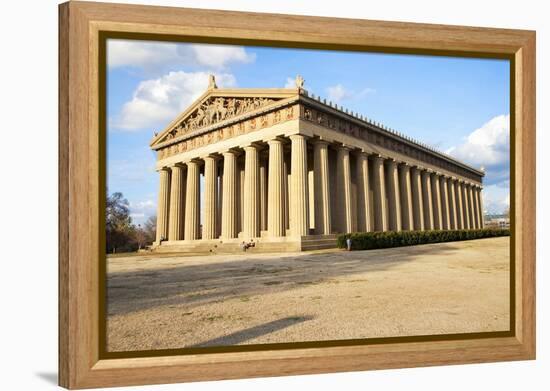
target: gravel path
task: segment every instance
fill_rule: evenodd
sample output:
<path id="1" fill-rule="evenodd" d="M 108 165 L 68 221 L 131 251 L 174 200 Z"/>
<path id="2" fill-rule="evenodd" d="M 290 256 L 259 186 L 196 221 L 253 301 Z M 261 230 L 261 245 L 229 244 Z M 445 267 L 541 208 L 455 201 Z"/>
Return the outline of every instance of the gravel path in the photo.
<path id="1" fill-rule="evenodd" d="M 290 342 L 507 330 L 509 326 L 509 237 L 389 249 L 351 252 L 333 251 L 287 254 L 253 254 L 177 257 L 146 255 L 108 258 L 108 312 L 107 331 L 109 351 L 149 350 L 201 346 Z"/>

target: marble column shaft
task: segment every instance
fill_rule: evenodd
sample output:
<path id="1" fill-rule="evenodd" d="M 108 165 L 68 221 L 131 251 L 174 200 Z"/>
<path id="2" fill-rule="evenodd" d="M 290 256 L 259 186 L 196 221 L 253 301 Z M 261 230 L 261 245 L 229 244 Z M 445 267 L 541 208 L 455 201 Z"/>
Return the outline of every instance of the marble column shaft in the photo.
<path id="1" fill-rule="evenodd" d="M 455 187 L 455 182 L 454 178 L 450 178 L 447 182 L 448 186 L 449 200 L 449 205 L 450 225 L 450 229 L 456 230 L 458 229 L 457 212 L 457 203 Z"/>
<path id="2" fill-rule="evenodd" d="M 369 200 L 370 196 L 369 169 L 369 163 L 368 154 L 361 152 L 357 155 L 356 162 L 357 184 L 357 213 L 358 231 L 363 232 L 368 232 L 372 231 L 371 222 L 371 213 L 372 213 Z M 329 214 L 329 221 L 330 219 L 330 212 Z M 328 159 L 327 164 L 328 166 Z"/>
<path id="3" fill-rule="evenodd" d="M 326 235 L 330 234 L 332 230 L 331 223 L 331 212 L 330 197 L 329 174 L 328 151 L 328 142 L 318 140 L 314 142 L 314 190 L 313 188 L 315 203 L 314 201 L 315 230 L 316 234 L 322 234 Z"/>
<path id="4" fill-rule="evenodd" d="M 338 194 L 337 198 L 338 200 L 337 204 L 338 208 L 338 231 L 345 233 L 353 232 L 352 225 L 352 208 L 351 204 L 352 200 L 351 189 L 351 174 L 350 163 L 349 148 L 341 146 L 338 147 L 337 164 L 337 174 L 336 174 Z"/>
<path id="5" fill-rule="evenodd" d="M 260 204 L 260 218 L 259 216 L 260 224 L 260 233 L 267 230 L 267 207 L 268 209 L 267 200 L 268 185 L 267 178 L 267 162 L 265 158 L 260 157 L 259 176 L 259 188 L 260 196 L 259 194 Z"/>
<path id="6" fill-rule="evenodd" d="M 484 219 L 483 200 L 482 188 L 480 187 L 478 187 L 477 195 L 478 197 L 479 212 L 480 224 L 480 228 L 485 228 Z"/>
<path id="7" fill-rule="evenodd" d="M 285 236 L 286 229 L 285 224 L 285 196 L 284 158 L 283 142 L 278 139 L 268 141 L 269 150 L 268 179 L 268 204 L 267 229 L 271 237 L 280 237 Z"/>
<path id="8" fill-rule="evenodd" d="M 237 210 L 237 158 L 235 153 L 231 151 L 223 152 L 224 161 L 223 176 L 222 211 L 222 219 L 221 234 L 222 238 L 227 239 L 236 238 L 237 236 L 236 228 Z"/>
<path id="9" fill-rule="evenodd" d="M 472 228 L 470 224 L 470 214 L 469 210 L 470 204 L 468 197 L 467 184 L 463 182 L 462 184 L 461 182 L 462 198 L 462 204 L 464 219 L 464 228 L 466 229 L 470 229 Z"/>
<path id="10" fill-rule="evenodd" d="M 259 237 L 259 225 L 260 221 L 259 210 L 260 206 L 259 191 L 259 157 L 258 148 L 253 145 L 244 147 L 245 153 L 245 167 L 244 190 L 244 218 L 243 231 L 244 235 L 247 240 L 254 238 Z"/>
<path id="11" fill-rule="evenodd" d="M 425 225 L 424 222 L 424 207 L 422 185 L 421 169 L 417 167 L 413 167 L 411 175 L 412 193 L 413 208 L 412 210 L 414 225 L 414 230 L 424 230 Z"/>
<path id="12" fill-rule="evenodd" d="M 469 203 L 469 214 L 471 229 L 476 229 L 478 228 L 477 223 L 477 219 L 475 205 L 473 195 L 473 186 L 470 184 L 468 184 L 467 188 Z"/>
<path id="13" fill-rule="evenodd" d="M 290 221 L 291 231 L 294 236 L 305 236 L 309 234 L 308 197 L 308 177 L 307 154 L 307 144 L 305 136 L 297 134 L 290 136 L 291 144 L 291 176 L 290 207 L 291 217 Z"/>
<path id="14" fill-rule="evenodd" d="M 457 202 L 457 215 L 458 229 L 466 229 L 464 214 L 463 191 L 462 187 L 462 183 L 458 180 L 456 180 L 455 183 L 455 187 Z"/>
<path id="15" fill-rule="evenodd" d="M 441 206 L 442 222 L 442 229 L 449 230 L 451 229 L 450 208 L 449 203 L 448 180 L 445 176 L 441 176 L 440 179 Z"/>
<path id="16" fill-rule="evenodd" d="M 164 168 L 159 171 L 160 178 L 159 185 L 159 195 L 157 209 L 157 218 L 156 241 L 160 243 L 161 239 L 168 239 L 168 227 L 169 211 L 170 189 L 170 184 L 171 174 L 169 168 Z"/>
<path id="17" fill-rule="evenodd" d="M 399 178 L 397 166 L 397 162 L 394 160 L 390 160 L 387 162 L 388 176 L 387 190 L 388 194 L 388 211 L 389 229 L 393 231 L 402 231 L 402 226 L 400 196 Z"/>
<path id="18" fill-rule="evenodd" d="M 388 231 L 388 219 L 386 195 L 386 190 L 384 168 L 384 159 L 380 156 L 375 156 L 373 159 L 373 197 L 374 211 L 375 231 Z"/>
<path id="19" fill-rule="evenodd" d="M 402 228 L 404 230 L 414 230 L 414 223 L 413 202 L 411 182 L 411 167 L 407 164 L 401 164 L 399 167 L 399 179 L 401 202 Z"/>
<path id="20" fill-rule="evenodd" d="M 424 213 L 424 230 L 434 230 L 434 221 L 433 204 L 431 186 L 431 175 L 428 171 L 423 171 L 421 175 L 422 177 L 422 193 Z"/>
<path id="21" fill-rule="evenodd" d="M 185 207 L 185 219 L 184 236 L 185 240 L 194 240 L 199 239 L 200 231 L 200 170 L 199 163 L 195 161 L 189 161 L 187 165 L 186 202 Z"/>
<path id="22" fill-rule="evenodd" d="M 442 224 L 441 201 L 441 197 L 439 179 L 440 175 L 434 172 L 431 176 L 431 183 L 432 201 L 434 221 L 434 229 L 438 230 L 442 229 L 443 224 Z"/>
<path id="23" fill-rule="evenodd" d="M 171 176 L 170 209 L 168 240 L 172 241 L 177 240 L 182 240 L 183 238 L 184 226 L 183 228 L 184 218 L 185 194 L 185 177 L 184 168 L 180 165 L 171 166 Z"/>
<path id="24" fill-rule="evenodd" d="M 216 239 L 217 213 L 217 161 L 215 157 L 211 156 L 204 157 L 205 164 L 204 189 L 204 218 L 202 230 L 202 239 Z"/>

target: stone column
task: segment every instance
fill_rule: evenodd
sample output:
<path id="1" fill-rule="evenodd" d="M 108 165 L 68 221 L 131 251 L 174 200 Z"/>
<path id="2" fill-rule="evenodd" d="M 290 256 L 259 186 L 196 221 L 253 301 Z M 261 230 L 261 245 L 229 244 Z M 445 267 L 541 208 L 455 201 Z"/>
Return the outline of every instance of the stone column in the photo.
<path id="1" fill-rule="evenodd" d="M 458 229 L 466 229 L 464 216 L 463 197 L 462 183 L 461 181 L 457 179 L 455 183 L 455 187 L 457 202 L 457 221 Z"/>
<path id="2" fill-rule="evenodd" d="M 466 229 L 470 229 L 472 228 L 470 224 L 470 210 L 469 212 L 470 203 L 468 197 L 467 184 L 464 182 L 461 183 L 462 197 L 462 203 L 464 218 L 464 228 Z"/>
<path id="3" fill-rule="evenodd" d="M 170 190 L 170 184 L 171 176 L 169 168 L 162 168 L 159 172 L 160 176 L 159 187 L 159 192 L 157 210 L 157 217 L 156 240 L 157 243 L 168 238 L 168 229 Z"/>
<path id="4" fill-rule="evenodd" d="M 237 160 L 238 179 L 239 186 L 238 189 L 238 212 L 239 210 L 238 217 L 238 221 L 237 228 L 238 232 L 244 232 L 244 212 L 245 204 L 244 206 L 245 194 L 245 163 L 242 158 Z"/>
<path id="5" fill-rule="evenodd" d="M 375 231 L 388 231 L 388 218 L 386 198 L 386 191 L 384 169 L 384 159 L 379 155 L 373 157 L 373 195 L 374 211 Z"/>
<path id="6" fill-rule="evenodd" d="M 369 198 L 370 193 L 369 174 L 369 164 L 368 155 L 361 151 L 357 156 L 356 162 L 357 182 L 357 213 L 358 231 L 363 232 L 367 232 L 372 231 L 371 222 L 371 210 Z M 329 214 L 329 221 L 330 219 L 330 212 Z"/>
<path id="7" fill-rule="evenodd" d="M 225 239 L 236 238 L 237 236 L 236 226 L 237 212 L 237 169 L 236 154 L 232 151 L 227 151 L 223 153 L 224 160 L 223 175 L 222 211 L 222 217 L 221 236 Z"/>
<path id="8" fill-rule="evenodd" d="M 328 150 L 328 144 L 326 141 L 318 140 L 314 142 L 314 200 L 315 232 L 318 234 L 327 235 L 331 233 L 331 217 L 329 175 Z"/>
<path id="9" fill-rule="evenodd" d="M 285 226 L 284 206 L 285 200 L 285 190 L 284 185 L 285 181 L 284 174 L 284 163 L 283 142 L 279 139 L 268 140 L 269 151 L 268 178 L 268 186 L 269 190 L 268 194 L 267 221 L 267 229 L 271 237 L 280 237 L 285 236 L 286 227 Z"/>
<path id="10" fill-rule="evenodd" d="M 244 190 L 244 217 L 243 232 L 244 236 L 247 240 L 253 238 L 259 237 L 259 226 L 260 220 L 259 211 L 260 207 L 259 190 L 259 160 L 258 147 L 255 145 L 249 145 L 244 147 L 245 153 L 245 167 Z"/>
<path id="11" fill-rule="evenodd" d="M 200 229 L 200 170 L 199 163 L 193 160 L 187 163 L 187 179 L 186 194 L 185 217 L 185 223 L 184 236 L 185 240 L 194 240 L 199 239 Z"/>
<path id="12" fill-rule="evenodd" d="M 217 207 L 217 159 L 213 156 L 208 156 L 204 158 L 205 164 L 204 202 L 204 218 L 202 230 L 202 239 L 215 239 L 216 235 L 217 215 L 216 211 Z"/>
<path id="13" fill-rule="evenodd" d="M 399 181 L 399 177 L 396 160 L 390 159 L 387 164 L 388 174 L 387 193 L 388 191 L 388 211 L 389 229 L 393 231 L 401 231 L 402 229 L 401 211 Z"/>
<path id="14" fill-rule="evenodd" d="M 434 221 L 433 204 L 431 186 L 431 174 L 427 171 L 423 171 L 421 175 L 422 177 L 422 192 L 424 215 L 424 226 L 425 230 L 434 230 Z"/>
<path id="15" fill-rule="evenodd" d="M 183 239 L 184 205 L 185 199 L 185 185 L 184 168 L 178 164 L 171 167 L 171 175 L 170 210 L 168 239 L 171 241 Z"/>
<path id="16" fill-rule="evenodd" d="M 455 184 L 456 180 L 453 176 L 452 178 L 448 179 L 449 204 L 450 227 L 450 229 L 456 230 L 458 229 L 457 212 L 457 201 L 456 197 Z"/>
<path id="17" fill-rule="evenodd" d="M 260 203 L 260 231 L 267 231 L 267 194 L 268 190 L 267 173 L 267 163 L 265 158 L 260 158 L 259 177 L 260 175 L 259 181 Z"/>
<path id="18" fill-rule="evenodd" d="M 338 146 L 337 165 L 337 175 L 336 173 L 337 186 L 338 226 L 339 231 L 345 233 L 353 232 L 352 225 L 352 211 L 351 180 L 349 148 L 342 146 Z"/>
<path id="19" fill-rule="evenodd" d="M 221 236 L 222 217 L 223 203 L 223 160 L 219 158 L 218 163 L 218 179 L 217 204 L 217 237 Z"/>
<path id="20" fill-rule="evenodd" d="M 437 230 L 441 230 L 443 225 L 442 223 L 441 202 L 441 197 L 439 180 L 440 174 L 436 173 L 431 173 L 431 182 L 432 202 L 434 218 L 434 226 L 433 228 Z"/>
<path id="21" fill-rule="evenodd" d="M 441 204 L 442 224 L 442 229 L 447 230 L 451 230 L 451 223 L 449 205 L 448 181 L 448 178 L 444 176 L 441 176 L 440 179 Z"/>
<path id="22" fill-rule="evenodd" d="M 423 197 L 422 186 L 421 169 L 418 167 L 413 167 L 412 170 L 411 182 L 412 184 L 412 199 L 413 205 L 412 212 L 414 224 L 414 230 L 425 230 L 424 218 Z"/>
<path id="23" fill-rule="evenodd" d="M 410 166 L 405 163 L 399 166 L 399 183 L 401 200 L 402 230 L 414 230 L 413 202 L 412 192 L 411 185 Z"/>
<path id="24" fill-rule="evenodd" d="M 476 229 L 478 228 L 476 219 L 477 220 L 475 204 L 473 196 L 473 185 L 468 183 L 467 188 L 469 203 L 469 210 L 470 228 L 472 229 Z"/>
<path id="25" fill-rule="evenodd" d="M 283 148 L 283 176 L 284 210 L 283 214 L 284 218 L 285 236 L 286 234 L 286 229 L 290 230 L 290 186 L 291 182 L 290 177 L 290 160 Z"/>
<path id="26" fill-rule="evenodd" d="M 305 136 L 298 134 L 290 135 L 291 145 L 291 175 L 290 208 L 290 221 L 291 231 L 294 236 L 304 236 L 309 234 L 308 201 L 308 179 L 307 156 L 307 144 Z"/>
<path id="27" fill-rule="evenodd" d="M 484 219 L 483 201 L 482 188 L 483 187 L 479 186 L 478 185 L 477 194 L 479 209 L 480 228 L 482 229 L 485 228 Z"/>

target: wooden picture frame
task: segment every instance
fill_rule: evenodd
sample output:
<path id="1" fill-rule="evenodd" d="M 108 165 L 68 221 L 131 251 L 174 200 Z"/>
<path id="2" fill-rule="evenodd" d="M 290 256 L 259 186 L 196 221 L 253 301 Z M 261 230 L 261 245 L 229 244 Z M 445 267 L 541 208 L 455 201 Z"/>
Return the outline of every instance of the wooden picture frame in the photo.
<path id="1" fill-rule="evenodd" d="M 535 357 L 535 32 L 531 31 L 283 15 L 83 2 L 70 2 L 59 5 L 59 328 L 59 384 L 70 389 L 97 387 L 167 383 L 191 381 L 302 374 L 530 359 Z M 418 54 L 508 58 L 511 64 L 511 140 L 512 150 L 511 189 L 512 255 L 515 261 L 511 271 L 514 326 L 510 333 L 490 337 L 481 335 L 475 338 L 443 337 L 430 340 L 379 339 L 369 343 L 254 351 L 137 357 L 104 357 L 100 346 L 101 328 L 100 274 L 106 272 L 98 261 L 104 255 L 103 220 L 105 159 L 101 99 L 105 92 L 99 63 L 104 47 L 99 43 L 106 32 L 113 36 L 131 33 L 146 39 L 174 41 L 209 42 Z"/>

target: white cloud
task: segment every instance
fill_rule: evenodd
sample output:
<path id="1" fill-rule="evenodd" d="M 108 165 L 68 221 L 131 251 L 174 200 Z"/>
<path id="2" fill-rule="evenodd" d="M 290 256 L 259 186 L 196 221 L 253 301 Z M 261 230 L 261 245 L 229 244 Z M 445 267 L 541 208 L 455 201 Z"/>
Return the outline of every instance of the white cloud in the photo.
<path id="1" fill-rule="evenodd" d="M 129 206 L 133 213 L 141 213 L 150 212 L 154 213 L 156 209 L 156 204 L 153 200 L 149 199 L 148 200 L 132 201 L 131 201 Z"/>
<path id="2" fill-rule="evenodd" d="M 284 88 L 290 89 L 291 88 L 296 88 L 296 85 L 295 78 L 287 77 L 286 82 Z"/>
<path id="3" fill-rule="evenodd" d="M 340 83 L 333 86 L 328 87 L 326 90 L 329 100 L 336 102 L 340 102 L 344 100 L 359 99 L 363 98 L 367 95 L 375 92 L 375 90 L 371 88 L 365 88 L 359 91 L 350 90 L 346 88 Z"/>
<path id="4" fill-rule="evenodd" d="M 107 61 L 108 67 L 113 68 L 125 66 L 141 68 L 147 71 L 162 71 L 176 67 L 180 70 L 182 66 L 195 67 L 206 67 L 219 70 L 224 69 L 231 63 L 249 63 L 255 61 L 255 54 L 247 53 L 244 47 L 227 45 L 172 43 L 125 40 L 109 40 L 107 48 Z"/>
<path id="5" fill-rule="evenodd" d="M 501 186 L 494 184 L 496 185 L 489 185 L 484 187 L 482 192 L 484 212 L 487 214 L 502 214 L 509 208 L 510 204 L 509 188 Z"/>
<path id="6" fill-rule="evenodd" d="M 493 118 L 467 136 L 463 144 L 453 147 L 446 151 L 450 155 L 471 165 L 478 168 L 483 167 L 485 171 L 483 195 L 485 211 L 492 214 L 499 214 L 504 212 L 509 206 L 510 162 L 510 115 L 500 115 Z"/>
<path id="7" fill-rule="evenodd" d="M 338 102 L 348 97 L 350 93 L 340 84 L 336 84 L 338 85 L 332 86 L 327 88 L 328 99 L 333 101 Z"/>
<path id="8" fill-rule="evenodd" d="M 509 150 L 510 140 L 509 136 L 510 132 L 510 120 L 509 115 L 500 115 L 493 118 L 468 136 L 463 144 L 450 149 L 446 152 L 477 167 L 482 166 L 486 168 L 493 166 L 498 166 L 509 161 L 510 149 Z"/>
<path id="9" fill-rule="evenodd" d="M 160 127 L 172 120 L 196 99 L 207 90 L 209 73 L 205 72 L 170 72 L 162 77 L 141 82 L 133 93 L 133 98 L 122 106 L 121 112 L 110 120 L 110 126 L 119 130 L 133 130 L 154 127 Z M 236 84 L 235 78 L 232 74 L 224 73 L 216 73 L 216 82 L 219 87 L 230 87 Z"/>

